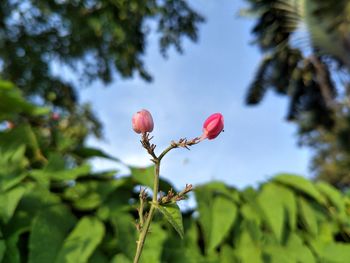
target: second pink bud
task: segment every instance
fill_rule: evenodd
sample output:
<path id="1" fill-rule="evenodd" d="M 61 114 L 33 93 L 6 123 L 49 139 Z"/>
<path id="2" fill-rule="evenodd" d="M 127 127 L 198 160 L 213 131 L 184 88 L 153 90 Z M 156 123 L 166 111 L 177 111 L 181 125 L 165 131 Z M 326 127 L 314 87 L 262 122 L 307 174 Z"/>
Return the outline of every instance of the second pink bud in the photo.
<path id="1" fill-rule="evenodd" d="M 203 135 L 201 136 L 201 140 L 208 139 L 210 140 L 215 138 L 223 131 L 224 125 L 224 119 L 222 114 L 220 113 L 216 113 L 214 114 L 213 114 L 207 118 L 203 125 Z"/>

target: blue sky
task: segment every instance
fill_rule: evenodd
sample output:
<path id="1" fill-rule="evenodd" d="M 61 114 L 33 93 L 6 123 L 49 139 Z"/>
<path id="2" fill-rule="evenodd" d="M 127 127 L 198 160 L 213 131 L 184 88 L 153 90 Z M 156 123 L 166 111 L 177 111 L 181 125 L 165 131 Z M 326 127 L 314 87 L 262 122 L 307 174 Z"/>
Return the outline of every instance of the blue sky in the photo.
<path id="1" fill-rule="evenodd" d="M 249 107 L 244 104 L 245 94 L 261 57 L 257 47 L 250 44 L 253 38 L 250 32 L 254 21 L 247 18 L 238 17 L 238 10 L 246 6 L 243 1 L 222 0 L 210 1 L 199 0 L 190 2 L 194 8 L 206 17 L 206 22 L 200 26 L 200 38 L 198 44 L 184 40 L 184 54 L 180 55 L 172 50 L 167 60 L 158 53 L 158 41 L 155 35 L 149 36 L 145 63 L 155 80 L 149 84 L 137 77 L 131 80 L 118 79 L 106 88 L 101 84 L 95 84 L 81 92 L 81 99 L 92 103 L 94 109 L 104 124 L 105 140 L 101 142 L 91 139 L 90 144 L 100 147 L 129 164 L 141 166 L 150 164 L 149 158 L 139 143 L 139 136 L 131 128 L 131 118 L 133 113 L 143 108 L 147 109 L 152 113 L 155 124 L 153 135 L 158 151 L 168 146 L 170 141 L 184 137 L 191 138 L 201 135 L 203 122 L 212 113 L 221 112 L 225 119 L 225 131 L 216 140 L 204 141 L 192 147 L 190 152 L 184 149 L 175 149 L 163 159 L 161 174 L 174 183 L 176 187 L 181 188 L 187 183 L 199 184 L 213 180 L 220 180 L 240 188 L 261 182 L 280 172 L 286 172 L 307 175 L 310 154 L 308 150 L 297 147 L 296 126 L 284 120 L 287 108 L 287 99 L 269 92 L 263 103 L 255 107 Z M 95 160 L 94 165 L 97 170 L 116 167 L 114 163 L 100 160 Z M 120 166 L 122 174 L 128 172 Z"/>

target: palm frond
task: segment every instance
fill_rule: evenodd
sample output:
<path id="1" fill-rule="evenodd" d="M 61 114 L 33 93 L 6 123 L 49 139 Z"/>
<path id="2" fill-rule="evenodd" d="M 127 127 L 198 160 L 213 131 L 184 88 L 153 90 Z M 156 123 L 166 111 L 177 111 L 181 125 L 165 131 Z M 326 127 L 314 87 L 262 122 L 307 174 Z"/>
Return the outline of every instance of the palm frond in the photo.
<path id="1" fill-rule="evenodd" d="M 248 105 L 252 105 L 257 104 L 262 100 L 266 92 L 267 88 L 266 81 L 266 77 L 268 70 L 271 65 L 273 61 L 273 57 L 269 55 L 266 55 L 262 60 L 256 73 L 253 81 L 250 86 L 249 85 L 248 92 L 246 98 L 246 102 Z"/>

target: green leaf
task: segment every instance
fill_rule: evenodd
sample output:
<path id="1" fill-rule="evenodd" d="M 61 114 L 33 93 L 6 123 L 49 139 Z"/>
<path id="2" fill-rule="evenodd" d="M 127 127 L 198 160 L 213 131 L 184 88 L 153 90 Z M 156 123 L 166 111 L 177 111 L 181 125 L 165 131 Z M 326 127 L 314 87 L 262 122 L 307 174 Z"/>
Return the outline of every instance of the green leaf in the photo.
<path id="1" fill-rule="evenodd" d="M 345 203 L 343 198 L 341 194 L 337 189 L 330 185 L 324 182 L 317 182 L 316 185 L 317 189 L 329 200 L 331 204 L 335 206 L 339 212 L 343 212 L 345 209 Z"/>
<path id="2" fill-rule="evenodd" d="M 293 188 L 302 192 L 308 195 L 313 198 L 321 204 L 325 204 L 326 203 L 324 198 L 310 181 L 300 176 L 293 175 L 287 174 L 282 174 L 273 178 L 273 181 L 275 181 L 283 184 Z"/>
<path id="3" fill-rule="evenodd" d="M 260 247 L 255 243 L 253 241 L 247 231 L 243 231 L 240 236 L 238 241 L 235 245 L 237 249 L 235 249 L 234 253 L 237 258 L 237 261 L 241 263 L 263 263 L 262 256 L 262 252 Z"/>
<path id="4" fill-rule="evenodd" d="M 3 148 L 12 148 L 10 147 L 16 148 L 25 145 L 26 150 L 29 152 L 35 161 L 42 161 L 45 159 L 42 154 L 40 149 L 38 140 L 32 127 L 29 124 L 23 123 L 12 130 L 5 132 L 0 132 L 0 147 Z"/>
<path id="5" fill-rule="evenodd" d="M 335 243 L 332 243 L 325 245 L 321 255 L 321 259 L 325 262 L 339 263 L 343 263 L 347 262 L 350 257 L 350 246 L 349 244 Z"/>
<path id="6" fill-rule="evenodd" d="M 45 186 L 47 186 L 49 182 L 49 177 L 53 180 L 60 181 L 74 180 L 80 177 L 86 176 L 89 175 L 91 169 L 89 165 L 85 164 L 83 165 L 75 168 L 69 169 L 64 169 L 56 171 L 47 169 L 39 170 L 33 170 L 30 175 L 32 177 L 38 181 L 40 183 Z"/>
<path id="7" fill-rule="evenodd" d="M 115 255 L 111 261 L 111 263 L 132 263 L 132 262 L 129 258 L 122 254 L 119 254 Z"/>
<path id="8" fill-rule="evenodd" d="M 6 235 L 12 235 L 28 231 L 31 229 L 32 222 L 36 217 L 38 212 L 46 209 L 50 207 L 59 205 L 60 199 L 57 195 L 49 192 L 48 190 L 28 182 L 26 185 L 27 190 L 22 197 L 16 209 L 14 214 L 4 230 Z"/>
<path id="9" fill-rule="evenodd" d="M 269 184 L 264 185 L 262 190 L 257 199 L 258 203 L 262 210 L 268 224 L 270 228 L 273 232 L 277 240 L 281 242 L 284 227 L 285 213 L 283 202 L 281 200 L 279 194 L 279 187 L 273 184 L 269 183 Z"/>
<path id="10" fill-rule="evenodd" d="M 325 243 L 318 239 L 313 239 L 310 243 L 311 246 L 315 253 L 319 259 L 318 263 L 319 262 L 336 263 L 343 263 L 347 262 L 350 257 L 350 244 L 330 242 Z"/>
<path id="11" fill-rule="evenodd" d="M 39 169 L 31 171 L 30 175 L 40 183 L 45 186 L 47 186 L 49 182 L 49 179 L 60 181 L 74 180 L 80 177 L 89 175 L 91 169 L 89 165 L 85 164 L 74 168 L 68 169 L 66 164 L 64 158 L 58 154 L 50 154 L 48 162 L 44 168 L 39 170 Z"/>
<path id="12" fill-rule="evenodd" d="M 296 234 L 292 232 L 288 238 L 287 245 L 288 250 L 292 252 L 290 255 L 294 260 L 294 262 L 300 262 L 315 263 L 316 261 L 313 254 L 309 248 L 305 245 L 304 246 L 304 241 Z"/>
<path id="13" fill-rule="evenodd" d="M 113 213 L 109 219 L 111 221 L 113 228 L 113 234 L 114 232 L 116 237 L 115 244 L 115 254 L 117 251 L 121 252 L 129 258 L 133 258 L 135 254 L 136 248 L 136 241 L 138 237 L 134 222 L 136 220 L 128 213 L 118 211 Z M 152 232 L 147 236 L 146 245 L 149 240 L 149 236 L 150 236 Z M 152 228 L 153 224 L 151 224 L 151 232 Z"/>
<path id="14" fill-rule="evenodd" d="M 0 240 L 0 261 L 1 263 L 3 259 L 6 251 L 6 244 L 4 240 Z"/>
<path id="15" fill-rule="evenodd" d="M 203 232 L 203 237 L 205 245 L 205 249 L 208 250 L 210 246 L 216 246 L 216 244 L 220 238 L 220 234 L 216 237 L 217 239 L 213 244 L 211 240 L 213 219 L 214 213 L 212 213 L 215 196 L 220 196 L 230 201 L 232 207 L 235 206 L 235 202 L 240 201 L 240 196 L 236 194 L 234 189 L 231 189 L 221 182 L 212 182 L 205 185 L 199 186 L 195 188 L 195 193 L 196 199 L 198 206 L 199 218 L 198 218 L 201 228 Z M 220 210 L 220 205 L 215 208 Z M 234 213 L 234 209 L 230 212 Z M 226 222 L 229 224 L 232 222 Z"/>
<path id="16" fill-rule="evenodd" d="M 121 214 L 125 214 L 124 211 L 134 211 L 134 207 L 129 204 L 130 200 L 134 197 L 133 189 L 136 186 L 129 182 L 131 181 L 129 177 L 124 177 L 113 180 L 113 184 L 117 184 L 117 188 L 112 193 L 108 194 L 108 196 L 99 206 L 96 214 L 99 218 L 103 220 L 107 220 L 111 218 L 117 217 Z M 78 194 L 78 200 L 80 197 Z"/>
<path id="17" fill-rule="evenodd" d="M 260 225 L 261 220 L 261 216 L 260 214 L 255 207 L 248 203 L 246 203 L 242 205 L 240 209 L 240 213 L 241 213 L 244 219 L 244 220 L 251 221 L 255 222 L 256 224 Z"/>
<path id="18" fill-rule="evenodd" d="M 54 206 L 44 210 L 41 210 L 33 221 L 31 231 L 29 242 L 29 258 L 28 262 L 31 263 L 54 262 L 66 236 L 74 225 L 75 219 L 72 215 L 68 209 L 61 205 L 59 206 Z"/>
<path id="19" fill-rule="evenodd" d="M 196 222 L 188 220 L 186 225 L 186 234 L 183 240 L 179 241 L 178 237 L 174 235 L 169 235 L 163 245 L 162 258 L 161 262 L 176 263 L 190 263 L 203 262 L 203 257 L 199 247 L 197 243 L 199 236 L 198 230 Z"/>
<path id="20" fill-rule="evenodd" d="M 20 234 L 19 232 L 7 237 L 6 242 L 6 249 L 3 260 L 2 262 L 11 263 L 21 263 L 20 258 L 20 253 L 19 249 L 17 245 L 19 238 Z"/>
<path id="21" fill-rule="evenodd" d="M 297 203 L 295 195 L 292 191 L 287 188 L 280 186 L 279 186 L 277 191 L 280 197 L 280 201 L 282 202 L 285 210 L 288 221 L 289 226 L 292 231 L 294 231 L 297 227 Z"/>
<path id="22" fill-rule="evenodd" d="M 228 234 L 236 219 L 237 215 L 237 208 L 233 201 L 228 199 L 225 197 L 220 195 L 215 198 L 211 209 L 212 217 L 211 229 L 208 250 L 214 250 L 223 240 Z"/>
<path id="23" fill-rule="evenodd" d="M 102 150 L 90 147 L 82 147 L 77 149 L 73 152 L 73 153 L 84 159 L 92 158 L 97 157 L 108 159 L 118 162 L 120 162 L 120 160 L 102 151 Z"/>
<path id="24" fill-rule="evenodd" d="M 167 237 L 167 233 L 160 225 L 155 222 L 151 223 L 150 232 L 147 236 L 147 239 L 145 243 L 140 262 L 142 263 L 146 263 L 150 262 L 155 263 L 162 263 L 162 255 L 163 251 L 164 243 Z"/>
<path id="25" fill-rule="evenodd" d="M 18 114 L 24 113 L 28 115 L 41 115 L 46 114 L 50 111 L 46 108 L 41 108 L 34 105 L 26 101 L 23 97 L 19 89 L 14 86 L 11 82 L 0 80 L 0 121 L 5 120 L 11 119 Z"/>
<path id="26" fill-rule="evenodd" d="M 198 207 L 197 209 L 199 213 L 199 217 L 198 220 L 202 229 L 203 233 L 203 237 L 206 249 L 208 247 L 210 240 L 211 227 L 212 219 L 212 215 L 211 210 L 213 201 L 212 194 L 205 186 L 199 186 L 195 188 L 195 194 Z"/>
<path id="27" fill-rule="evenodd" d="M 110 180 L 106 181 L 88 180 L 90 181 L 78 182 L 72 187 L 67 188 L 64 194 L 65 199 L 73 201 L 73 205 L 76 209 L 83 210 L 91 210 L 96 208 L 103 203 L 112 192 L 121 185 L 122 181 L 120 180 Z"/>
<path id="28" fill-rule="evenodd" d="M 293 231 L 296 227 L 297 221 L 297 204 L 296 199 L 294 193 L 290 189 L 279 184 L 274 183 L 270 182 L 264 185 L 265 191 L 269 191 L 271 196 L 269 198 L 275 199 L 270 201 L 278 203 L 277 207 L 278 206 L 283 206 L 284 211 L 280 214 L 283 215 L 283 222 L 281 223 L 288 221 L 289 226 Z M 275 232 L 279 237 L 279 241 L 281 238 L 282 232 L 276 232 L 277 228 Z M 268 213 L 269 207 L 264 207 L 265 213 Z M 268 197 L 264 202 L 269 202 Z M 273 221 L 267 219 L 271 222 Z"/>
<path id="29" fill-rule="evenodd" d="M 313 235 L 317 235 L 318 231 L 318 225 L 316 216 L 315 212 L 312 207 L 307 200 L 302 197 L 299 197 L 298 199 L 299 203 L 299 207 L 300 215 L 305 226 L 307 231 Z"/>
<path id="30" fill-rule="evenodd" d="M 153 165 L 145 168 L 134 167 L 130 167 L 131 173 L 132 178 L 133 178 L 139 183 L 142 185 L 147 186 L 151 189 L 153 189 L 154 173 L 154 167 Z"/>
<path id="31" fill-rule="evenodd" d="M 154 179 L 154 165 L 144 168 L 130 166 L 131 175 L 134 180 L 138 183 L 145 186 L 150 187 L 148 188 L 153 189 Z M 171 189 L 175 189 L 174 188 L 168 181 L 161 178 L 160 177 L 159 185 L 159 189 L 162 191 L 166 192 Z"/>
<path id="32" fill-rule="evenodd" d="M 180 236 L 182 239 L 184 236 L 184 231 L 182 217 L 181 211 L 176 203 L 169 203 L 171 204 L 162 205 L 154 204 L 159 211 L 163 214 L 169 223 L 173 226 L 176 231 Z"/>
<path id="33" fill-rule="evenodd" d="M 26 157 L 25 158 L 25 153 L 26 149 L 24 145 L 14 146 L 8 148 L 0 146 L 0 168 L 1 166 L 0 175 L 0 191 L 5 191 L 13 187 L 22 181 L 27 175 L 25 169 L 28 165 L 28 161 Z"/>
<path id="34" fill-rule="evenodd" d="M 233 263 L 238 262 L 236 263 L 240 262 L 234 258 L 234 255 L 233 250 L 230 246 L 226 245 L 225 245 L 221 248 L 220 255 L 220 262 L 223 263 Z"/>
<path id="35" fill-rule="evenodd" d="M 264 259 L 265 257 L 269 263 L 282 263 L 280 262 L 287 263 L 294 263 L 296 262 L 293 257 L 293 253 L 294 252 L 290 251 L 284 247 L 277 245 L 272 245 L 270 244 L 265 246 L 263 251 L 264 255 Z"/>
<path id="36" fill-rule="evenodd" d="M 7 191 L 8 192 L 4 192 L 0 193 L 0 219 L 5 223 L 7 223 L 11 218 L 20 200 L 25 192 L 25 188 L 20 186 L 19 186 L 15 188 Z"/>
<path id="37" fill-rule="evenodd" d="M 101 249 L 97 249 L 92 255 L 89 260 L 88 263 L 110 263 L 110 261 L 106 254 L 102 252 Z M 103 248 L 103 245 L 102 246 Z"/>
<path id="38" fill-rule="evenodd" d="M 103 223 L 96 218 L 92 217 L 83 217 L 65 240 L 63 246 L 59 252 L 57 257 L 54 263 L 81 263 L 86 262 L 93 253 L 96 248 L 101 242 L 104 235 L 105 229 Z"/>
<path id="39" fill-rule="evenodd" d="M 91 169 L 89 165 L 85 164 L 84 165 L 71 169 L 70 169 L 49 173 L 50 177 L 54 180 L 66 181 L 67 180 L 74 180 L 78 178 L 79 177 L 85 176 L 89 174 L 90 170 Z"/>

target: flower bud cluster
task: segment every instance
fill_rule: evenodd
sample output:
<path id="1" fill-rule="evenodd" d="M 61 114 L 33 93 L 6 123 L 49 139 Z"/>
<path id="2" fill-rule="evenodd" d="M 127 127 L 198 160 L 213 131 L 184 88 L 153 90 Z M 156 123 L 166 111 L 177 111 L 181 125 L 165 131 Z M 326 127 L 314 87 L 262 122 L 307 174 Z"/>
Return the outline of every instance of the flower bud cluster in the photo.
<path id="1" fill-rule="evenodd" d="M 214 113 L 206 119 L 203 125 L 203 133 L 199 140 L 207 139 L 211 140 L 215 138 L 223 131 L 224 127 L 224 119 L 222 113 Z M 145 134 L 153 131 L 154 125 L 152 116 L 148 110 L 142 109 L 133 115 L 132 120 L 132 125 L 133 129 L 136 133 L 140 133 Z"/>

